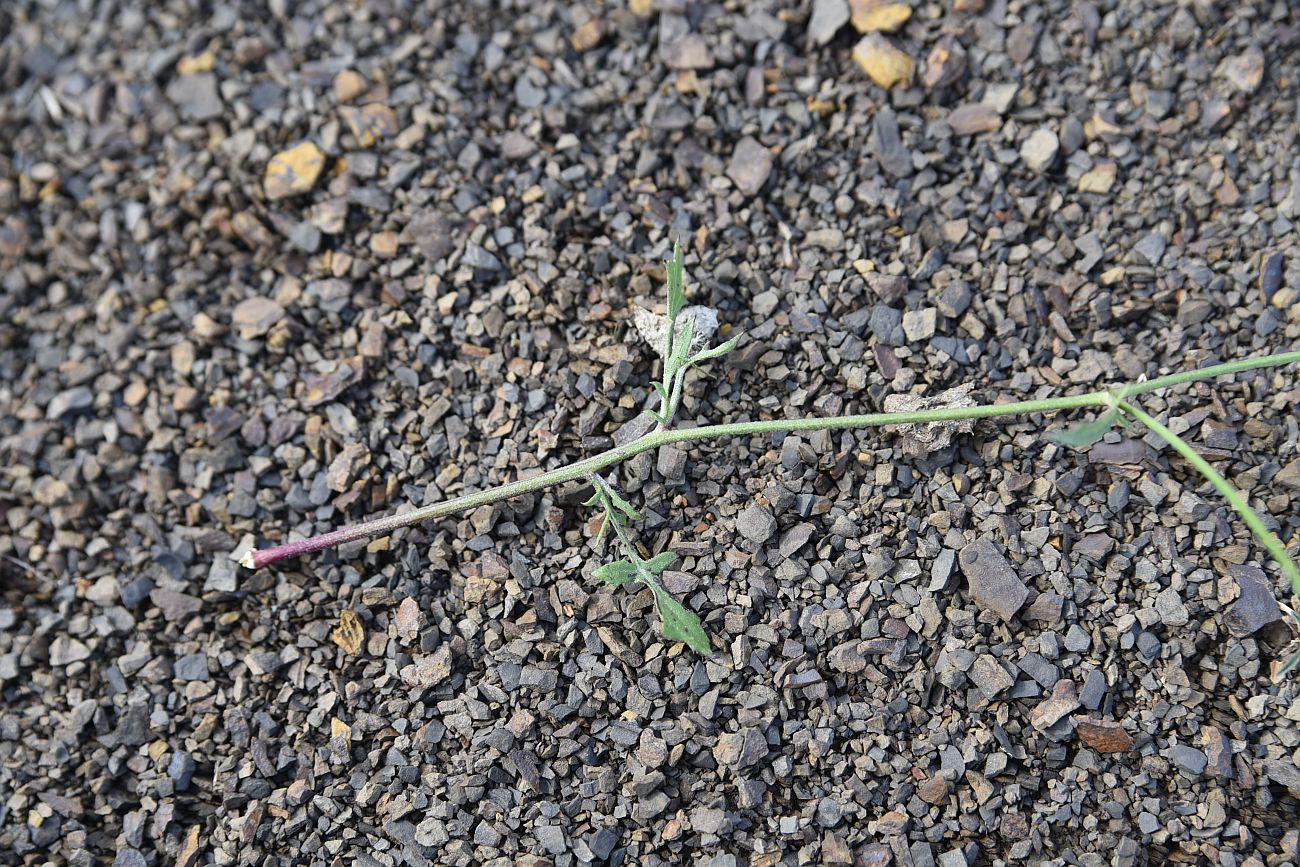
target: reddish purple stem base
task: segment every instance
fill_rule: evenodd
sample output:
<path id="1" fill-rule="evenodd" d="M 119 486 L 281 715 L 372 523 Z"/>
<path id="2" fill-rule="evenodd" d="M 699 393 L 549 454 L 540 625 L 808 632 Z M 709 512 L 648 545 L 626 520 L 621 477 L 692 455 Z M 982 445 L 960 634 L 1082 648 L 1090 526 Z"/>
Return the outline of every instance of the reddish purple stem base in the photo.
<path id="1" fill-rule="evenodd" d="M 293 558 L 373 535 L 373 531 L 369 528 L 362 532 L 357 532 L 357 527 L 351 526 L 309 538 L 266 549 L 248 551 L 239 563 L 246 568 L 257 569 L 287 559 Z"/>

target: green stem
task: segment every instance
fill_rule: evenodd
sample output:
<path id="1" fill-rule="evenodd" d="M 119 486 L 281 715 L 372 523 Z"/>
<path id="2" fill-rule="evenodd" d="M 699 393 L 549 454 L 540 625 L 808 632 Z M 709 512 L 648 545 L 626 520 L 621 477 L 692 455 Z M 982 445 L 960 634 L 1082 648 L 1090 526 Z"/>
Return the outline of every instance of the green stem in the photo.
<path id="1" fill-rule="evenodd" d="M 1153 417 L 1131 404 L 1122 401 L 1117 405 L 1121 411 L 1140 422 L 1168 443 L 1221 493 L 1288 578 L 1295 594 L 1300 595 L 1300 569 L 1289 555 L 1285 547 L 1275 534 L 1267 528 L 1241 492 L 1221 475 L 1198 453 L 1185 441 Z"/>
<path id="2" fill-rule="evenodd" d="M 389 534 L 399 529 L 568 482 L 619 464 L 641 453 L 672 444 L 729 437 L 810 431 L 855 429 L 892 425 L 958 421 L 1060 411 L 1085 407 L 1110 405 L 1115 399 L 1111 392 L 1102 390 L 1079 395 L 971 407 L 945 408 L 903 413 L 876 413 L 824 418 L 779 419 L 703 426 L 689 429 L 656 430 L 632 442 L 560 468 L 484 490 L 267 549 L 249 551 L 240 562 L 248 568 L 259 568 L 283 560 L 353 541 Z M 1300 350 L 1269 356 L 1248 359 L 1182 372 L 1127 386 L 1124 395 L 1139 394 L 1195 380 L 1204 380 L 1240 372 L 1300 362 Z"/>
<path id="3" fill-rule="evenodd" d="M 628 560 L 635 566 L 638 575 L 635 581 L 658 588 L 658 582 L 655 576 L 645 568 L 646 561 L 641 557 L 630 537 L 623 526 L 609 495 L 610 485 L 596 473 L 590 473 L 589 478 L 602 493 L 602 504 L 609 516 L 609 521 L 615 535 Z"/>

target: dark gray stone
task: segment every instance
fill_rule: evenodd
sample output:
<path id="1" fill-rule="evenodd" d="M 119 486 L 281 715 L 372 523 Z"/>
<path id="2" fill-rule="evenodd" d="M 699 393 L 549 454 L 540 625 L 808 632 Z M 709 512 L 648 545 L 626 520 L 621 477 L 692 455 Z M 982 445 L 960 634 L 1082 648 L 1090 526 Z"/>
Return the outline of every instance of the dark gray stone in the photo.
<path id="1" fill-rule="evenodd" d="M 185 681 L 195 681 L 204 682 L 208 681 L 210 675 L 207 655 L 203 651 L 181 657 L 174 662 L 173 673 L 176 678 Z"/>
<path id="2" fill-rule="evenodd" d="M 1231 606 L 1223 621 L 1232 633 L 1240 637 L 1248 637 L 1263 628 L 1283 619 L 1283 614 L 1267 582 L 1265 573 L 1257 567 L 1246 565 L 1233 565 L 1228 567 L 1229 575 L 1234 578 L 1238 586 L 1238 598 Z"/>
<path id="3" fill-rule="evenodd" d="M 216 75 L 209 73 L 199 73 L 190 75 L 179 75 L 167 86 L 166 95 L 176 106 L 184 119 L 202 122 L 220 117 L 225 111 L 218 89 Z"/>
<path id="4" fill-rule="evenodd" d="M 751 504 L 740 513 L 736 520 L 736 526 L 739 533 L 749 541 L 760 544 L 766 542 L 775 533 L 777 526 L 776 520 L 767 509 L 757 504 Z"/>
<path id="5" fill-rule="evenodd" d="M 992 541 L 985 536 L 963 547 L 959 555 L 959 562 L 963 573 L 967 579 L 971 597 L 980 607 L 994 612 L 1005 621 L 1010 621 L 1023 606 L 1028 597 L 1028 589 L 1017 575 L 1014 568 Z"/>
<path id="6" fill-rule="evenodd" d="M 168 766 L 168 773 L 177 791 L 184 791 L 189 788 L 196 768 L 196 762 L 188 752 L 178 750 L 173 753 Z"/>

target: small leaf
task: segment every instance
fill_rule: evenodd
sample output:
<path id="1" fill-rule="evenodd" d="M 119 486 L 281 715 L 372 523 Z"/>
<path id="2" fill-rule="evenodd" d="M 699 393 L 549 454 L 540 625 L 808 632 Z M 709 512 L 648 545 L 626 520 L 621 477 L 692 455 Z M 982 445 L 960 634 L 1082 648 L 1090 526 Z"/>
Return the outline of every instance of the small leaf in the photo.
<path id="1" fill-rule="evenodd" d="M 693 338 L 695 324 L 693 319 L 688 318 L 683 326 L 674 339 L 672 352 L 665 364 L 665 380 L 672 379 L 667 371 L 670 366 L 674 373 L 685 365 Z"/>
<path id="2" fill-rule="evenodd" d="M 599 529 L 594 541 L 598 544 L 609 527 L 611 519 L 611 513 L 607 510 L 603 515 Z"/>
<path id="3" fill-rule="evenodd" d="M 654 381 L 651 384 L 657 395 L 665 402 L 669 400 L 669 394 L 667 389 L 662 382 Z"/>
<path id="4" fill-rule="evenodd" d="M 683 287 L 683 261 L 680 242 L 675 242 L 672 259 L 666 261 L 668 301 L 667 317 L 670 327 L 675 324 L 677 316 L 685 305 L 685 297 Z"/>
<path id="5" fill-rule="evenodd" d="M 623 585 L 637 576 L 638 572 L 636 565 L 629 560 L 621 559 L 601 566 L 592 573 L 594 578 L 615 586 Z"/>
<path id="6" fill-rule="evenodd" d="M 670 552 L 662 552 L 642 564 L 643 568 L 656 575 L 660 574 L 670 566 L 677 560 L 677 556 Z"/>
<path id="7" fill-rule="evenodd" d="M 689 358 L 687 362 L 688 365 L 695 365 L 701 362 L 716 358 L 726 354 L 736 347 L 740 335 L 736 335 L 722 344 L 710 349 L 704 350 Z"/>
<path id="8" fill-rule="evenodd" d="M 664 637 L 670 640 L 682 641 L 700 654 L 709 655 L 713 652 L 708 638 L 697 616 L 683 606 L 666 591 L 655 583 L 650 583 L 656 599 Z"/>
<path id="9" fill-rule="evenodd" d="M 582 504 L 585 506 L 593 506 L 598 504 L 600 500 L 600 494 L 598 490 Z"/>
<path id="10" fill-rule="evenodd" d="M 1116 408 L 1110 408 L 1094 421 L 1082 423 L 1060 431 L 1054 431 L 1047 434 L 1047 439 L 1051 442 L 1077 450 L 1087 449 L 1100 440 L 1116 423 L 1120 411 Z"/>
<path id="11" fill-rule="evenodd" d="M 607 488 L 607 493 L 615 507 L 629 518 L 633 520 L 640 520 L 641 516 L 631 505 L 615 491 L 611 488 Z"/>

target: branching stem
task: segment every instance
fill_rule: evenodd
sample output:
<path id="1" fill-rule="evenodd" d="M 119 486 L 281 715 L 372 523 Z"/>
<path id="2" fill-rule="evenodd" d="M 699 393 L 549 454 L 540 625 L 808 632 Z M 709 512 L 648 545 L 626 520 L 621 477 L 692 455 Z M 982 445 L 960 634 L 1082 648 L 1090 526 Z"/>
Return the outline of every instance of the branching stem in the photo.
<path id="1" fill-rule="evenodd" d="M 1220 492 L 1286 575 L 1290 582 L 1294 593 L 1300 596 L 1300 569 L 1290 557 L 1283 544 L 1274 533 L 1270 531 L 1249 504 L 1245 496 L 1184 440 L 1153 417 L 1127 402 L 1121 401 L 1118 405 L 1119 410 L 1146 426 L 1166 442 L 1186 460 Z"/>
<path id="2" fill-rule="evenodd" d="M 673 444 L 732 437 L 807 431 L 855 429 L 891 425 L 954 421 L 1044 413 L 1095 406 L 1107 406 L 1116 399 L 1109 391 L 1102 390 L 1079 395 L 960 408 L 945 408 L 905 413 L 876 413 L 823 418 L 779 419 L 710 425 L 686 429 L 656 430 L 634 441 L 580 461 L 533 476 L 416 509 L 345 527 L 331 532 L 263 550 L 250 550 L 240 563 L 248 568 L 259 568 L 284 560 L 362 539 L 386 535 L 405 527 L 452 515 L 495 502 L 572 481 L 619 464 L 639 454 Z M 1127 397 L 1185 383 L 1259 369 L 1300 362 L 1300 350 L 1263 357 L 1246 359 L 1173 374 L 1125 386 L 1122 394 Z"/>

